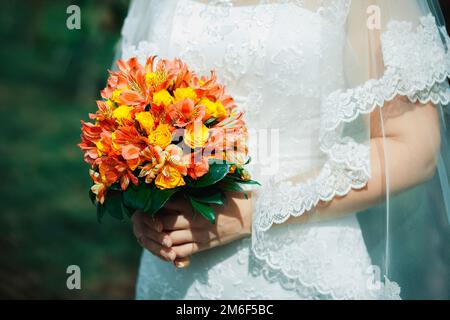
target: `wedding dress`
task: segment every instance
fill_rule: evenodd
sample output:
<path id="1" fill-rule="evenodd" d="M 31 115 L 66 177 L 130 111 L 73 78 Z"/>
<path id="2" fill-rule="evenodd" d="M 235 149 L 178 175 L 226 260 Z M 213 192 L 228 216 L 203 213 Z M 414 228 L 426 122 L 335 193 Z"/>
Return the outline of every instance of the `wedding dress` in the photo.
<path id="1" fill-rule="evenodd" d="M 365 186 L 370 175 L 369 146 L 370 130 L 367 124 L 369 114 L 397 95 L 408 97 L 410 102 L 433 103 L 441 108 L 450 102 L 450 92 L 446 80 L 450 72 L 449 39 L 428 5 L 424 8 L 425 1 L 398 1 L 392 6 L 384 1 L 327 0 L 267 1 L 238 4 L 233 1 L 202 1 L 190 0 L 133 1 L 122 32 L 122 59 L 137 55 L 141 62 L 154 53 L 167 58 L 179 57 L 199 74 L 208 74 L 213 69 L 239 107 L 244 110 L 251 137 L 249 152 L 253 160 L 252 177 L 263 184 L 256 191 L 257 196 L 252 239 L 245 239 L 193 255 L 189 268 L 177 269 L 144 250 L 138 277 L 136 295 L 138 299 L 400 299 L 400 287 L 396 280 L 388 278 L 388 263 L 394 237 L 390 236 L 394 212 L 384 205 L 371 215 L 377 222 L 360 220 L 355 212 L 338 219 L 275 227 L 290 217 L 302 215 L 321 201 L 327 201 Z M 370 4 L 379 4 L 383 16 L 389 7 L 390 18 L 381 22 L 378 48 L 371 39 L 366 10 Z M 387 230 L 373 246 L 361 223 Z M 387 202 L 391 209 L 396 205 L 396 197 L 387 193 Z M 440 174 L 441 181 L 449 180 Z"/>

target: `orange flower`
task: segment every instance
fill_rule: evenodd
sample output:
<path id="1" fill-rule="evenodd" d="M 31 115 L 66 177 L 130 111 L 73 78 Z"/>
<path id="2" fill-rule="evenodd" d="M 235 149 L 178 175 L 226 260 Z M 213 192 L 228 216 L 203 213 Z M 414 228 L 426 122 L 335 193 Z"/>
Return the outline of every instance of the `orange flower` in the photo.
<path id="1" fill-rule="evenodd" d="M 197 179 L 205 175 L 209 170 L 209 165 L 207 157 L 201 157 L 199 160 L 195 159 L 195 156 L 192 156 L 188 167 L 188 175 L 194 179 Z"/>
<path id="2" fill-rule="evenodd" d="M 129 124 L 122 126 L 118 129 L 112 134 L 112 146 L 115 150 L 120 151 L 119 154 L 121 153 L 121 148 L 127 145 L 134 145 L 140 149 L 144 149 L 147 145 L 147 141 L 146 137 L 143 137 L 135 127 Z"/>
<path id="3" fill-rule="evenodd" d="M 103 183 L 99 173 L 94 171 L 95 170 L 89 169 L 89 173 L 94 183 L 94 184 L 91 188 L 91 190 L 96 196 L 97 201 L 102 204 L 104 203 L 107 189 L 107 186 Z"/>
<path id="4" fill-rule="evenodd" d="M 191 99 L 184 99 L 174 104 L 168 106 L 166 110 L 169 120 L 175 124 L 178 128 L 183 128 L 192 123 L 195 122 L 201 121 L 205 114 L 205 107 L 201 105 L 195 105 Z"/>
<path id="5" fill-rule="evenodd" d="M 126 161 L 128 165 L 131 170 L 135 170 L 140 163 L 140 149 L 137 147 L 133 145 L 127 145 L 122 147 L 122 156 Z"/>
<path id="6" fill-rule="evenodd" d="M 137 186 L 139 180 L 134 176 L 132 172 L 127 165 L 127 164 L 121 161 L 114 157 L 102 157 L 97 160 L 100 178 L 102 183 L 107 187 L 109 187 L 115 183 L 119 182 L 123 191 L 127 188 L 130 181 Z"/>
<path id="7" fill-rule="evenodd" d="M 155 179 L 157 175 L 162 169 L 165 164 L 166 160 L 166 154 L 161 147 L 157 146 L 153 147 L 154 146 L 149 146 L 141 152 L 141 156 L 145 162 L 145 165 L 142 166 L 139 175 L 140 178 L 145 177 L 145 183 L 151 183 Z"/>
<path id="8" fill-rule="evenodd" d="M 182 175 L 186 175 L 187 173 L 187 163 L 183 154 L 183 150 L 179 147 L 175 145 L 171 144 L 165 150 L 165 151 L 167 155 L 167 161 L 170 165 L 178 170 Z"/>

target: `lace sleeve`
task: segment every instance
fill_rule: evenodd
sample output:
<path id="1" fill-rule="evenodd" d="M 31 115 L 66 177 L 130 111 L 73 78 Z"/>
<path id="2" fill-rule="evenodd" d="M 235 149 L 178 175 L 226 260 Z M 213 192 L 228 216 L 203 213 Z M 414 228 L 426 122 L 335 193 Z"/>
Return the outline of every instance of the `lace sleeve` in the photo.
<path id="1" fill-rule="evenodd" d="M 450 39 L 444 27 L 438 27 L 434 16 L 430 14 L 420 18 L 420 24 L 414 30 L 412 22 L 402 21 L 391 21 L 381 36 L 383 58 L 385 67 L 384 74 L 378 79 L 371 79 L 359 86 L 353 88 L 335 90 L 323 99 L 320 147 L 328 158 L 317 176 L 302 183 L 287 181 L 277 182 L 269 181 L 261 192 L 256 208 L 255 227 L 262 231 L 268 230 L 273 224 L 283 223 L 291 216 L 298 216 L 316 206 L 319 201 L 328 201 L 337 196 L 346 195 L 350 190 L 363 188 L 370 177 L 370 147 L 365 143 L 359 142 L 350 135 L 343 134 L 345 125 L 354 123 L 360 116 L 370 114 L 377 107 L 381 107 L 398 96 L 405 96 L 413 103 L 444 105 L 450 104 L 450 91 L 447 79 L 450 75 Z"/>

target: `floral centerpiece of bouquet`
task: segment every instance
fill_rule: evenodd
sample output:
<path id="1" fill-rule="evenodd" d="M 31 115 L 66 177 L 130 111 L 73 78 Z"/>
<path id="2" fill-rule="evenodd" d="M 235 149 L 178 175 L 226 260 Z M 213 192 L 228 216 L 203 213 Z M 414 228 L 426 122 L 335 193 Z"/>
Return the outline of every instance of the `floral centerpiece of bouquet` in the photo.
<path id="1" fill-rule="evenodd" d="M 101 91 L 102 100 L 97 101 L 98 110 L 89 116 L 92 122 L 82 122 L 82 131 L 80 147 L 84 154 L 84 159 L 91 167 L 89 172 L 93 182 L 90 192 L 91 199 L 96 206 L 99 222 L 106 212 L 116 218 L 122 219 L 126 215 L 130 216 L 138 209 L 154 216 L 175 194 L 183 195 L 195 210 L 214 224 L 215 218 L 212 204 L 223 205 L 226 198 L 226 191 L 244 192 L 241 184 L 259 184 L 252 180 L 244 167 L 250 160 L 247 155 L 247 144 L 248 132 L 243 119 L 243 113 L 238 111 L 232 97 L 226 94 L 224 86 L 218 83 L 216 75 L 212 70 L 209 77 L 199 77 L 181 59 L 167 60 L 151 56 L 143 66 L 135 56 L 127 61 L 119 60 L 117 64 L 118 70 L 109 72 L 106 88 Z"/>

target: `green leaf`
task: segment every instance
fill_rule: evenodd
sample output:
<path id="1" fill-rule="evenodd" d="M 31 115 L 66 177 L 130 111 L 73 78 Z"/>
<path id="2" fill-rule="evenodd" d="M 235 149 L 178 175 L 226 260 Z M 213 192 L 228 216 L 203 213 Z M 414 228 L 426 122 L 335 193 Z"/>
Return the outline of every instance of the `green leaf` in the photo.
<path id="1" fill-rule="evenodd" d="M 140 210 L 144 210 L 144 209 L 152 191 L 154 189 L 147 184 L 142 183 L 137 186 L 133 185 L 128 186 L 128 188 L 123 193 L 123 199 L 125 206 L 131 209 Z"/>
<path id="2" fill-rule="evenodd" d="M 238 176 L 233 175 L 229 175 L 224 178 L 224 181 L 233 181 L 237 182 L 241 184 L 257 185 L 261 186 L 261 185 L 258 181 L 252 180 L 244 180 Z"/>
<path id="3" fill-rule="evenodd" d="M 234 181 L 223 181 L 225 182 L 221 183 L 221 189 L 227 191 L 235 191 L 243 193 L 245 198 L 248 199 L 248 196 L 245 191 L 239 184 L 238 182 Z"/>
<path id="4" fill-rule="evenodd" d="M 161 209 L 165 204 L 178 190 L 178 188 L 162 190 L 157 188 L 152 188 L 154 189 L 151 189 L 150 195 L 146 204 L 144 208 L 144 212 L 148 213 L 153 216 L 155 215 L 157 211 Z"/>
<path id="5" fill-rule="evenodd" d="M 120 191 L 122 191 L 121 187 L 119 183 L 117 183 L 112 185 L 108 188 L 111 190 Z"/>
<path id="6" fill-rule="evenodd" d="M 97 205 L 96 195 L 92 192 L 93 191 L 89 189 L 89 197 L 92 203 L 92 204 Z"/>
<path id="7" fill-rule="evenodd" d="M 223 194 L 219 191 L 211 194 L 201 194 L 197 195 L 189 194 L 189 197 L 199 202 L 210 204 L 224 205 L 223 198 L 224 198 Z"/>
<path id="8" fill-rule="evenodd" d="M 236 182 L 239 182 L 237 183 L 248 185 L 256 185 L 261 186 L 261 185 L 258 181 L 252 180 L 241 180 Z"/>
<path id="9" fill-rule="evenodd" d="M 123 202 L 122 200 L 122 213 L 130 218 L 131 218 L 135 211 L 131 208 L 127 207 Z"/>
<path id="10" fill-rule="evenodd" d="M 123 220 L 122 207 L 122 192 L 111 190 L 110 189 L 106 195 L 105 200 L 105 201 L 103 205 L 108 213 L 113 217 L 120 220 Z"/>
<path id="11" fill-rule="evenodd" d="M 211 118 L 204 122 L 206 123 L 204 123 L 206 126 L 211 124 L 215 122 L 217 119 L 213 117 Z"/>
<path id="12" fill-rule="evenodd" d="M 188 196 L 189 199 L 192 206 L 195 211 L 199 213 L 209 221 L 213 224 L 215 224 L 215 214 L 213 209 L 210 205 L 199 202 L 192 198 Z"/>
<path id="13" fill-rule="evenodd" d="M 97 206 L 97 219 L 98 223 L 101 223 L 106 210 L 105 211 L 105 207 L 102 204 L 98 203 Z"/>
<path id="14" fill-rule="evenodd" d="M 220 181 L 228 174 L 229 170 L 229 164 L 215 162 L 211 161 L 209 165 L 209 169 L 208 173 L 204 175 L 204 176 L 197 180 L 187 179 L 187 185 L 194 188 L 198 188 L 210 186 Z"/>

